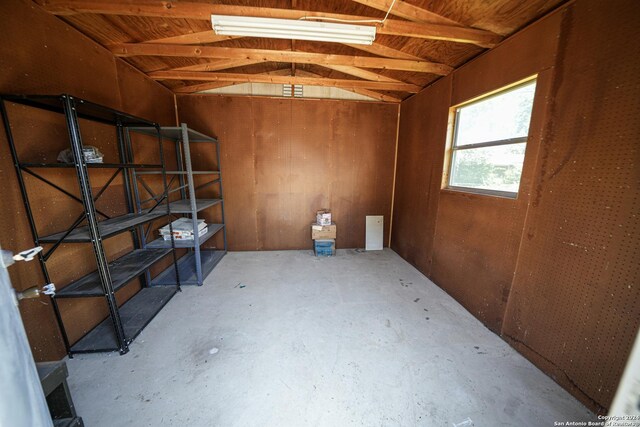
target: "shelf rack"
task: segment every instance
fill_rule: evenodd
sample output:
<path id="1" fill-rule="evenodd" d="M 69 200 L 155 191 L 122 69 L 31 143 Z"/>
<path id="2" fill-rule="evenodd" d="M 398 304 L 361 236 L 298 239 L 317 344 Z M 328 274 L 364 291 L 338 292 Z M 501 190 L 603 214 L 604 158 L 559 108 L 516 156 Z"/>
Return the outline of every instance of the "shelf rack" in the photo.
<path id="1" fill-rule="evenodd" d="M 182 285 L 192 284 L 202 286 L 205 279 L 225 255 L 227 251 L 227 238 L 224 217 L 224 204 L 222 182 L 220 167 L 220 145 L 218 140 L 189 128 L 186 123 L 182 123 L 180 127 L 160 127 L 161 138 L 174 142 L 175 146 L 177 169 L 165 172 L 172 177 L 168 185 L 170 194 L 179 192 L 181 198 L 169 202 L 168 206 L 172 215 L 187 215 L 193 220 L 193 229 L 197 230 L 197 213 L 220 205 L 220 223 L 208 224 L 207 232 L 201 236 L 194 232 L 194 240 L 175 240 L 175 247 L 187 249 L 187 253 L 177 261 L 177 270 L 168 268 L 157 276 L 151 282 L 153 286 L 167 285 L 175 282 L 177 273 Z M 211 144 L 215 150 L 217 170 L 193 170 L 191 150 L 193 144 Z M 134 180 L 139 181 L 151 197 L 142 201 L 134 185 L 134 194 L 139 212 L 145 212 L 144 204 L 158 199 L 157 197 L 144 182 L 145 176 L 157 174 L 157 171 L 147 170 L 134 171 Z M 220 249 L 208 249 L 200 247 L 219 232 L 223 233 L 224 248 Z M 198 191 L 212 185 L 218 186 L 216 198 L 197 198 Z M 134 133 L 152 135 L 147 127 L 128 127 L 127 139 Z M 160 238 L 146 244 L 146 248 L 168 248 L 168 242 Z M 213 179 L 196 187 L 193 176 L 207 176 Z"/>
<path id="2" fill-rule="evenodd" d="M 163 148 L 158 124 L 64 94 L 59 96 L 45 95 L 1 95 L 0 109 L 34 243 L 46 247 L 37 257 L 46 283 L 52 283 L 46 262 L 64 243 L 91 243 L 97 266 L 96 270 L 64 286 L 60 286 L 52 299 L 52 304 L 68 354 L 110 351 L 128 352 L 129 345 L 179 289 L 177 261 L 173 240 L 164 248 L 148 248 L 145 244 L 145 236 L 137 231 L 143 225 L 164 218 L 170 218 L 169 207 L 160 203 L 169 196 Z M 70 147 L 74 159 L 73 163 L 20 162 L 7 110 L 6 103 L 20 104 L 61 114 L 65 119 Z M 66 230 L 41 237 L 35 220 L 24 176 L 29 175 L 61 192 L 73 200 L 83 205 L 84 211 Z M 72 345 L 69 340 L 57 301 L 64 298 L 92 298 L 103 297 L 108 307 L 108 317 Z M 87 163 L 84 158 L 79 118 L 116 127 L 118 163 Z M 136 170 L 151 171 L 162 175 L 164 189 L 157 204 L 144 212 L 136 211 L 132 194 L 132 177 Z M 157 138 L 160 162 L 155 164 L 133 163 L 130 142 L 125 137 L 126 129 L 131 126 L 146 129 Z M 95 207 L 96 203 L 119 174 L 122 174 L 128 213 L 112 218 Z M 176 275 L 172 285 L 164 288 L 151 288 L 149 280 L 149 267 L 170 254 L 174 255 L 172 266 Z M 36 172 L 39 168 L 52 168 L 75 169 L 80 193 L 79 197 Z M 111 262 L 107 261 L 103 240 L 125 232 L 131 233 L 134 250 Z M 116 300 L 116 292 L 138 276 L 142 282 L 143 288 L 120 307 Z M 116 170 L 94 196 L 88 170 L 106 168 Z M 163 213 L 158 207 L 164 207 Z"/>

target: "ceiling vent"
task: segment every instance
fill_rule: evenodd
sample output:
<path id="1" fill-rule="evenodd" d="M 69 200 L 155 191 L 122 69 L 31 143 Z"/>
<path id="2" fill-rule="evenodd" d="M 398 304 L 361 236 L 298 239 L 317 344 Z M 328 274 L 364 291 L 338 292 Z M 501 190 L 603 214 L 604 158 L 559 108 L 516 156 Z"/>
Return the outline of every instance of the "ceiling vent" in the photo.
<path id="1" fill-rule="evenodd" d="M 303 97 L 303 87 L 302 85 L 298 85 L 284 84 L 283 87 L 283 96 L 286 97 L 295 97 L 299 98 Z"/>

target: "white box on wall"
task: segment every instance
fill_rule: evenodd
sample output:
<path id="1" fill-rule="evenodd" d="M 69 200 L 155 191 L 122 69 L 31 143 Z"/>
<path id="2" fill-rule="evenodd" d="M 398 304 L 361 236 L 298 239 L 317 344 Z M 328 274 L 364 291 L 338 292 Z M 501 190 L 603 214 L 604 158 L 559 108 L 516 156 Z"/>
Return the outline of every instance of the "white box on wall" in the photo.
<path id="1" fill-rule="evenodd" d="M 384 216 L 379 216 L 366 216 L 366 229 L 365 248 L 367 251 L 372 250 L 383 250 L 383 240 L 384 220 Z"/>

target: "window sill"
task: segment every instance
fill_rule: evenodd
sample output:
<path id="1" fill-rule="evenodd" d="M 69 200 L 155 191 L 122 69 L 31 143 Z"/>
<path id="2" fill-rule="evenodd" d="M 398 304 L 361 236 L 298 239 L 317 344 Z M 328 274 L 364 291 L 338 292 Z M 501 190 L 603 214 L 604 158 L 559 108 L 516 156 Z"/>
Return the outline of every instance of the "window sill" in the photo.
<path id="1" fill-rule="evenodd" d="M 517 200 L 518 196 L 518 193 L 509 192 L 494 190 L 488 190 L 472 188 L 464 187 L 446 187 L 441 189 L 441 191 L 454 193 L 459 194 L 463 194 L 477 196 L 494 197 L 511 200 Z"/>

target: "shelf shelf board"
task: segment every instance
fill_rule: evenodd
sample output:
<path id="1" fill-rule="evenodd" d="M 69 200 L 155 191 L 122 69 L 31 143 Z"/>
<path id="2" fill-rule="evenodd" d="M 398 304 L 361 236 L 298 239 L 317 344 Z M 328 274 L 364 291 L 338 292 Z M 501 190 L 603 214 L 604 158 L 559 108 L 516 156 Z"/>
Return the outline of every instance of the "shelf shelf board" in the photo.
<path id="1" fill-rule="evenodd" d="M 86 163 L 87 168 L 91 169 L 94 168 L 125 168 L 150 169 L 155 168 L 162 169 L 162 164 L 142 164 L 120 163 Z M 31 163 L 20 163 L 20 168 L 75 168 L 75 163 L 37 163 L 33 162 Z M 161 175 L 162 171 L 152 171 Z"/>
<path id="2" fill-rule="evenodd" d="M 172 214 L 190 214 L 191 210 L 190 203 L 188 199 L 182 199 L 170 203 L 170 210 Z M 196 211 L 199 212 L 210 207 L 221 203 L 223 199 L 196 199 Z M 166 204 L 162 203 L 156 207 L 156 210 L 164 211 Z"/>
<path id="3" fill-rule="evenodd" d="M 180 277 L 180 281 L 181 285 L 198 285 L 195 264 L 195 252 L 190 252 L 178 260 L 178 269 Z M 201 249 L 200 253 L 203 281 L 225 255 L 227 251 L 221 250 Z M 170 285 L 176 282 L 174 265 L 171 265 L 152 280 L 152 286 L 161 286 Z"/>
<path id="4" fill-rule="evenodd" d="M 204 235 L 200 236 L 200 245 L 201 245 L 208 240 L 218 232 L 224 228 L 224 224 L 209 224 L 207 232 Z M 171 248 L 171 240 L 164 240 L 162 237 L 146 244 L 148 248 Z M 175 240 L 175 248 L 195 248 L 194 240 Z"/>
<path id="5" fill-rule="evenodd" d="M 208 170 L 210 171 L 192 171 L 192 174 L 195 175 L 216 174 L 220 174 L 220 171 L 212 170 Z M 166 171 L 167 176 L 168 175 L 187 175 L 190 174 L 186 171 Z M 139 175 L 143 175 L 162 174 L 162 171 L 141 171 L 136 173 Z"/>
<path id="6" fill-rule="evenodd" d="M 137 226 L 154 220 L 167 215 L 167 213 L 155 212 L 150 213 L 134 214 L 128 214 L 99 222 L 99 227 L 102 238 L 107 238 Z M 64 238 L 63 242 L 76 243 L 82 243 L 91 242 L 91 238 L 88 226 L 83 226 L 75 229 Z M 66 232 L 62 232 L 38 238 L 41 243 L 54 243 L 61 239 Z"/>
<path id="7" fill-rule="evenodd" d="M 65 94 L 59 95 L 3 95 L 1 99 L 11 102 L 24 105 L 64 114 L 63 101 L 65 97 L 69 98 L 73 100 L 76 114 L 80 118 L 91 120 L 107 124 L 112 124 L 120 123 L 125 126 L 149 130 L 153 132 L 152 135 L 157 135 L 156 130 L 156 123 L 115 110 L 78 98 Z"/>
<path id="8" fill-rule="evenodd" d="M 170 203 L 169 206 L 171 213 L 190 214 L 191 212 L 191 208 L 189 199 L 182 199 Z M 196 211 L 198 212 L 210 207 L 218 204 L 222 202 L 222 199 L 196 199 Z"/>
<path id="9" fill-rule="evenodd" d="M 171 252 L 171 249 L 162 248 L 160 249 L 137 249 L 110 263 L 109 266 L 114 291 L 119 290 L 132 279 L 138 276 L 142 273 L 150 266 Z M 87 275 L 57 291 L 55 297 L 60 298 L 95 297 L 104 295 L 99 275 L 97 270 Z"/>
<path id="10" fill-rule="evenodd" d="M 182 141 L 182 127 L 161 127 L 160 132 L 163 138 L 170 139 L 174 141 Z M 189 142 L 204 142 L 217 143 L 218 141 L 216 138 L 205 135 L 192 129 L 187 129 Z M 129 127 L 129 130 L 144 134 L 155 136 L 158 134 L 153 129 L 134 127 Z"/>
<path id="11" fill-rule="evenodd" d="M 143 288 L 135 295 L 120 307 L 119 311 L 127 341 L 131 342 L 167 303 L 177 291 L 177 287 L 172 287 Z M 114 351 L 119 350 L 111 317 L 107 318 L 77 342 L 71 346 L 71 353 L 80 353 Z"/>

